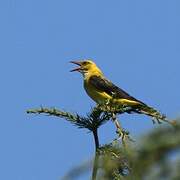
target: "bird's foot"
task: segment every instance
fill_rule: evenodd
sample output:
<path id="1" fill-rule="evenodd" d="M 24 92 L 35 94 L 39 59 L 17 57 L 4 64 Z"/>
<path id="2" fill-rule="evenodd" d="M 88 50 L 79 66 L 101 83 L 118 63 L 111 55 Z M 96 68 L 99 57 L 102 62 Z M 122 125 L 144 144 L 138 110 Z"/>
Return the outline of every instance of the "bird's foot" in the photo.
<path id="1" fill-rule="evenodd" d="M 110 99 L 107 99 L 105 103 L 105 105 L 109 105 L 110 103 Z"/>

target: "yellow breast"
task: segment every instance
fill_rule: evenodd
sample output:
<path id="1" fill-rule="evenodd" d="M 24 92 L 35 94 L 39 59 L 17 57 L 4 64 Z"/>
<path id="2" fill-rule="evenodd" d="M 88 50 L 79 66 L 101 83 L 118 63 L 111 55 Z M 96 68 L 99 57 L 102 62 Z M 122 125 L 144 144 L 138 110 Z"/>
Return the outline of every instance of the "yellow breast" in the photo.
<path id="1" fill-rule="evenodd" d="M 99 104 L 102 104 L 106 103 L 110 98 L 111 100 L 111 96 L 104 92 L 98 90 L 89 84 L 85 81 L 84 82 L 84 87 L 87 93 L 95 102 Z"/>

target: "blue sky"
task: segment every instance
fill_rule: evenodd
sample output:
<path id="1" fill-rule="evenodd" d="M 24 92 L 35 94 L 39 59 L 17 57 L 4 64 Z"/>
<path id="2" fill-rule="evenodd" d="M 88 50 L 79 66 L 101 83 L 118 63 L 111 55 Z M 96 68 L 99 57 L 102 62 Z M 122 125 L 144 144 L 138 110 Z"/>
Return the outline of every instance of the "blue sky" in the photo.
<path id="1" fill-rule="evenodd" d="M 180 114 L 180 87 L 179 83 L 180 71 L 180 2 L 176 0 L 156 0 L 146 1 L 142 0 L 128 1 L 117 0 L 111 1 L 103 0 L 95 1 L 78 0 L 74 1 L 66 0 L 0 0 L 0 7 L 0 80 L 1 84 L 0 93 L 0 105 L 1 109 L 0 118 L 0 141 L 1 145 L 0 152 L 0 179 L 29 180 L 49 180 L 61 178 L 69 169 L 82 162 L 91 158 L 94 152 L 93 137 L 84 130 L 80 130 L 63 120 L 51 117 L 27 115 L 25 111 L 29 108 L 34 108 L 42 106 L 56 107 L 61 109 L 84 114 L 95 104 L 85 93 L 82 86 L 82 79 L 79 73 L 69 73 L 73 66 L 68 61 L 88 58 L 92 59 L 100 66 L 107 77 L 134 96 L 165 113 L 171 118 L 177 118 Z M 134 137 L 140 136 L 154 128 L 151 121 L 148 117 L 136 115 L 123 115 L 120 120 L 124 127 L 129 130 Z M 115 127 L 110 121 L 100 129 L 100 138 L 102 143 L 107 143 L 115 137 Z"/>

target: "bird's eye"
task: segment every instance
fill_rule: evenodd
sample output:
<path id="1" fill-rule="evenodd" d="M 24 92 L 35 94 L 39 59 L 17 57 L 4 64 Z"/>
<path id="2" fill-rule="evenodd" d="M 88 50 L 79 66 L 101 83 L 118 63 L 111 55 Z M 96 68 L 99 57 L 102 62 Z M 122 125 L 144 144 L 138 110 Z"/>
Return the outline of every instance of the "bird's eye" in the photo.
<path id="1" fill-rule="evenodd" d="M 90 64 L 86 61 L 82 63 L 84 64 L 82 65 L 85 65 Z"/>

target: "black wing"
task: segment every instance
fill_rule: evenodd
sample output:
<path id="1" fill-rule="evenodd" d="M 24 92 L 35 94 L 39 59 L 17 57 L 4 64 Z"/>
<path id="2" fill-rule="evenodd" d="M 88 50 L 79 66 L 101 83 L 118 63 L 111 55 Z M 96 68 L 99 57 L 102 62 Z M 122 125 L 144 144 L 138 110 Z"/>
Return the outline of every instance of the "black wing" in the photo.
<path id="1" fill-rule="evenodd" d="M 106 79 L 99 76 L 91 76 L 89 80 L 89 83 L 93 86 L 98 90 L 100 91 L 104 91 L 108 94 L 114 97 L 114 98 L 125 99 L 136 101 L 142 103 L 140 104 L 144 104 L 144 103 L 138 100 L 131 96 L 123 90 L 115 85 L 111 82 Z"/>

